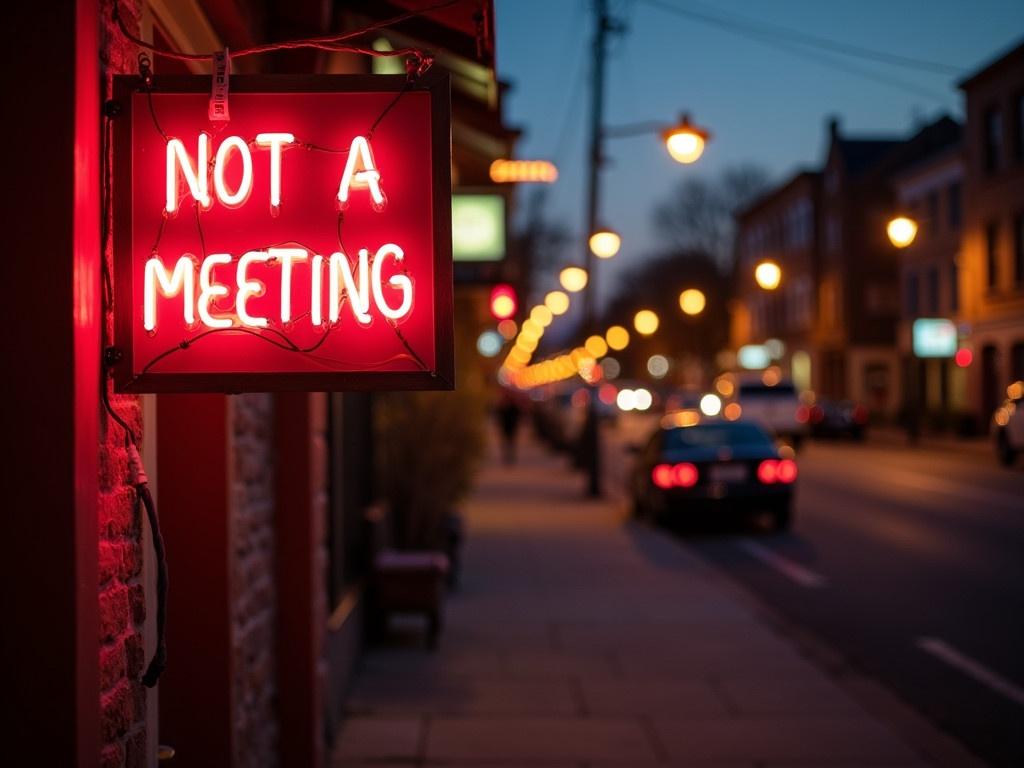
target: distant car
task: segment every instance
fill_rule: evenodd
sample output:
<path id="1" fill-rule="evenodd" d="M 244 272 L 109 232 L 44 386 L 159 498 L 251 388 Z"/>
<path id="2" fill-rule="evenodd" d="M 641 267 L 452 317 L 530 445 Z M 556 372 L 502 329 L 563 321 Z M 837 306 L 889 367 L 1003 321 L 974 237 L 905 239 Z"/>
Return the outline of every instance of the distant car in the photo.
<path id="1" fill-rule="evenodd" d="M 637 449 L 637 459 L 630 481 L 635 514 L 665 521 L 683 522 L 709 507 L 719 512 L 735 512 L 768 511 L 773 516 L 776 529 L 784 529 L 790 526 L 795 484 L 798 472 L 791 448 L 779 446 L 770 434 L 757 424 L 743 421 L 695 420 L 691 426 L 660 427 L 642 448 Z"/>
<path id="2" fill-rule="evenodd" d="M 994 440 L 999 461 L 1005 466 L 1011 466 L 1024 448 L 1024 399 L 1024 382 L 1018 381 L 1007 388 L 1008 397 L 993 415 L 991 431 Z"/>
<path id="3" fill-rule="evenodd" d="M 847 400 L 837 401 L 825 399 L 818 399 L 812 404 L 804 407 L 803 411 L 798 413 L 797 420 L 805 420 L 809 427 L 811 435 L 815 437 L 849 437 L 855 440 L 862 440 L 865 436 L 869 418 L 868 409 L 863 405 Z"/>
<path id="4" fill-rule="evenodd" d="M 802 405 L 795 387 L 792 382 L 783 380 L 775 384 L 766 384 L 761 381 L 748 381 L 740 382 L 736 390 L 736 402 L 740 404 L 743 420 L 757 422 L 767 430 L 797 447 L 808 433 L 808 428 L 806 408 Z"/>

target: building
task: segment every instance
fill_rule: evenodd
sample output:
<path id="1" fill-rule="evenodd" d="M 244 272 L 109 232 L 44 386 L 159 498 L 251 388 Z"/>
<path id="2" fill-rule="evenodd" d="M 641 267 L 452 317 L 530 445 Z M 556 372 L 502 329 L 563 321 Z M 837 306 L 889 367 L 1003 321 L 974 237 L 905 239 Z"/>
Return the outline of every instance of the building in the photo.
<path id="1" fill-rule="evenodd" d="M 895 211 L 914 220 L 918 226 L 917 236 L 910 245 L 898 251 L 900 282 L 900 318 L 897 330 L 897 342 L 904 385 L 902 408 L 907 415 L 925 416 L 925 425 L 935 428 L 968 429 L 964 419 L 969 405 L 967 394 L 967 371 L 951 357 L 920 358 L 915 356 L 912 341 L 913 322 L 920 318 L 943 318 L 960 325 L 960 252 L 963 227 L 963 156 L 960 144 L 952 144 L 895 175 L 892 180 L 897 206 Z"/>
<path id="2" fill-rule="evenodd" d="M 761 344 L 773 338 L 783 342 L 783 353 L 778 363 L 800 390 L 818 389 L 821 363 L 815 336 L 818 313 L 817 294 L 819 262 L 819 239 L 820 173 L 802 170 L 737 213 L 738 271 L 736 285 L 737 311 L 733 313 L 732 344 L 734 349 L 749 344 Z M 784 279 L 776 291 L 765 291 L 753 280 L 756 264 L 765 259 L 775 261 L 781 268 Z"/>
<path id="3" fill-rule="evenodd" d="M 850 137 L 842 135 L 837 120 L 829 124 L 829 147 L 822 174 L 822 228 L 818 299 L 819 314 L 817 335 L 821 356 L 820 394 L 830 397 L 850 398 L 866 404 L 876 415 L 895 416 L 900 406 L 900 368 L 896 347 L 896 330 L 900 314 L 898 269 L 894 249 L 885 232 L 895 201 L 890 179 L 897 172 L 960 140 L 960 125 L 945 116 L 907 137 Z"/>
<path id="4" fill-rule="evenodd" d="M 60 766 L 156 766 L 158 744 L 172 745 L 182 766 L 324 766 L 349 672 L 360 645 L 364 579 L 372 520 L 365 514 L 374 494 L 369 400 L 364 395 L 315 393 L 114 395 L 102 366 L 113 317 L 100 280 L 111 263 L 103 194 L 113 183 L 105 155 L 104 108 L 113 75 L 138 73 L 140 51 L 118 28 L 168 50 L 201 53 L 357 29 L 402 13 L 437 6 L 426 0 L 334 4 L 326 1 L 77 0 L 59 14 L 51 6 L 18 6 L 8 20 L 24 30 L 4 47 L 8 72 L 18 72 L 33 52 L 53 47 L 33 78 L 7 78 L 8 98 L 51 128 L 25 132 L 8 124 L 8 141 L 20 145 L 11 170 L 25 182 L 24 204 L 11 217 L 10 244 L 18 253 L 46 252 L 47 260 L 6 259 L 4 281 L 24 288 L 4 304 L 11 329 L 10 349 L 25 374 L 7 378 L 9 449 L 18 455 L 3 476 L 3 536 L 13 546 L 4 563 L 5 633 L 0 647 L 8 663 L 7 694 L 18 704 L 6 724 L 17 739 L 6 751 L 5 764 Z M 388 34 L 430 44 L 436 64 L 454 74 L 453 105 L 468 118 L 456 118 L 456 162 L 469 174 L 475 156 L 464 129 L 481 142 L 500 118 L 491 2 L 484 0 L 437 8 L 388 28 Z M 161 518 L 171 577 L 167 630 L 170 662 L 157 690 L 144 688 L 138 679 L 155 648 L 156 589 L 151 540 L 129 481 L 125 433 L 103 407 L 108 400 L 111 412 L 141 438 L 143 458 Z M 370 56 L 300 49 L 241 59 L 235 73 L 368 73 L 374 67 Z M 152 55 L 154 74 L 210 74 L 208 60 L 182 61 Z"/>
<path id="5" fill-rule="evenodd" d="M 1024 378 L 1024 43 L 959 83 L 966 100 L 965 168 L 964 173 L 965 205 L 960 281 L 962 302 L 961 315 L 974 357 L 969 369 L 967 399 L 979 425 L 986 425 L 1010 382 Z"/>

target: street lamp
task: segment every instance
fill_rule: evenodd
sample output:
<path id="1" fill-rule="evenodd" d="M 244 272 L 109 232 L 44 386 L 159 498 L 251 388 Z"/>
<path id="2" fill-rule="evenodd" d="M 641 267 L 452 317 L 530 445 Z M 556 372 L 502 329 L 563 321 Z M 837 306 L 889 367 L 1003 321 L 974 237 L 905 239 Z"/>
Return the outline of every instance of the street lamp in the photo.
<path id="1" fill-rule="evenodd" d="M 710 134 L 692 124 L 688 115 L 684 113 L 679 124 L 665 130 L 662 134 L 667 150 L 674 160 L 680 163 L 687 164 L 695 162 L 703 153 L 706 141 L 710 139 Z"/>
<path id="2" fill-rule="evenodd" d="M 697 289 L 686 289 L 679 295 L 679 304 L 681 309 L 686 315 L 695 316 L 701 313 L 704 309 L 706 305 L 706 298 L 703 292 Z"/>
<path id="3" fill-rule="evenodd" d="M 779 285 L 781 281 L 782 274 L 780 266 L 774 261 L 766 259 L 758 263 L 755 268 L 754 274 L 755 280 L 762 289 L 769 291 L 775 290 Z"/>
<path id="4" fill-rule="evenodd" d="M 620 249 L 621 243 L 621 238 L 617 232 L 607 228 L 602 228 L 592 234 L 589 239 L 589 246 L 592 253 L 599 258 L 606 259 L 614 257 Z"/>
<path id="5" fill-rule="evenodd" d="M 916 236 L 918 229 L 918 225 L 916 221 L 906 216 L 897 216 L 890 220 L 887 225 L 887 234 L 891 243 L 896 247 L 901 249 L 907 247 L 912 244 Z"/>
<path id="6" fill-rule="evenodd" d="M 680 162 L 693 162 L 701 155 L 708 134 L 696 129 L 684 118 L 679 125 L 667 128 L 662 124 L 640 123 L 617 127 L 603 126 L 606 68 L 608 40 L 611 35 L 624 31 L 625 26 L 609 14 L 609 0 L 593 0 L 596 22 L 592 48 L 593 65 L 591 69 L 591 101 L 588 119 L 588 175 L 586 207 L 586 232 L 593 234 L 599 233 L 600 171 L 604 161 L 603 143 L 606 138 L 637 135 L 644 133 L 661 133 L 671 156 Z M 597 398 L 592 397 L 588 399 L 586 420 L 580 442 L 581 453 L 587 472 L 587 494 L 594 497 L 601 495 L 601 455 L 597 405 Z M 589 288 L 583 295 L 583 326 L 586 333 L 594 333 L 597 318 L 595 285 L 592 280 Z M 585 254 L 585 265 L 590 272 L 595 257 L 603 257 L 589 246 Z M 650 312 L 654 320 L 653 332 L 657 326 L 657 316 Z"/>

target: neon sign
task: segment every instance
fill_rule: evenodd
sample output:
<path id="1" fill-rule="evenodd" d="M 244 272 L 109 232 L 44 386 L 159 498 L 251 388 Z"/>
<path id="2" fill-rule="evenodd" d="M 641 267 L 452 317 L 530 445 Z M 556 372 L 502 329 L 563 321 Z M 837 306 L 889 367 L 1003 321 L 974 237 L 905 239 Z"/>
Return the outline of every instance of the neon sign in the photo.
<path id="1" fill-rule="evenodd" d="M 148 93 L 137 77 L 116 77 L 115 98 L 121 112 L 113 121 L 115 384 L 122 391 L 268 391 L 282 389 L 436 389 L 453 387 L 451 270 L 450 114 L 447 77 L 433 72 L 408 85 L 404 76 L 322 76 L 303 78 L 232 77 L 231 122 L 213 124 L 208 119 L 209 77 L 157 77 Z"/>

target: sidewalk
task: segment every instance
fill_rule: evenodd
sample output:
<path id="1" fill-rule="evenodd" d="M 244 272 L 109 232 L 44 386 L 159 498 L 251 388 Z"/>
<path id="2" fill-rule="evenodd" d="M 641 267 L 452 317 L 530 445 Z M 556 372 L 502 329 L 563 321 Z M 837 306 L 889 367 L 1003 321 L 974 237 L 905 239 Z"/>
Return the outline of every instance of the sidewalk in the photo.
<path id="1" fill-rule="evenodd" d="M 432 653 L 415 647 L 374 650 L 366 655 L 348 703 L 349 715 L 336 744 L 332 766 L 488 766 L 566 768 L 570 766 L 829 766 L 895 768 L 930 764 L 861 706 L 758 616 L 759 609 L 726 578 L 667 536 L 645 526 L 625 523 L 615 503 L 582 501 L 580 478 L 532 443 L 527 443 L 519 467 L 505 468 L 492 463 L 482 472 L 476 492 L 466 506 L 468 530 L 461 590 L 450 596 L 439 650 Z"/>

